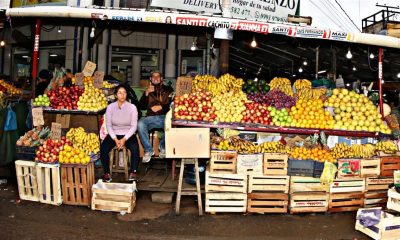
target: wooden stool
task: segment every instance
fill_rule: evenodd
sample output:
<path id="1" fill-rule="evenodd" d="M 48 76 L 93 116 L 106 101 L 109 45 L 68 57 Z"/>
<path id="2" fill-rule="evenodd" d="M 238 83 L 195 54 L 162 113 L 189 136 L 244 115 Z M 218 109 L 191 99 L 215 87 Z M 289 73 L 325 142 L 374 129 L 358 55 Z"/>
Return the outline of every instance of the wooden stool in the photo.
<path id="1" fill-rule="evenodd" d="M 200 180 L 198 166 L 198 159 L 196 158 L 194 159 L 182 159 L 180 169 L 179 181 L 176 202 L 176 214 L 179 214 L 180 208 L 180 204 L 181 196 L 184 195 L 197 195 L 199 214 L 200 216 L 203 215 L 202 206 L 201 193 L 200 184 Z M 188 188 L 182 189 L 184 171 L 185 167 L 185 164 L 193 164 L 196 166 L 195 167 L 196 189 L 192 188 Z"/>
<path id="2" fill-rule="evenodd" d="M 120 173 L 124 173 L 125 175 L 125 180 L 128 181 L 129 179 L 129 167 L 128 167 L 130 159 L 130 151 L 125 147 L 124 147 L 120 150 L 116 147 L 115 147 L 111 150 L 110 155 L 110 175 L 112 175 L 114 168 L 114 172 Z M 122 151 L 123 153 L 122 159 L 123 163 L 123 167 L 120 167 L 119 162 L 119 152 Z M 114 159 L 116 160 L 114 163 Z M 113 166 L 115 163 L 115 167 Z"/>

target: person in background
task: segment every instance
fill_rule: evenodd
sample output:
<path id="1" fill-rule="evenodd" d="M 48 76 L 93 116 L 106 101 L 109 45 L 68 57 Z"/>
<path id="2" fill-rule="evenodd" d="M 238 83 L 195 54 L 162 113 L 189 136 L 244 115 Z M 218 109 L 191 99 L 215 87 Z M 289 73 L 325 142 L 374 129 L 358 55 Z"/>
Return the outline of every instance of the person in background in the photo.
<path id="1" fill-rule="evenodd" d="M 49 83 L 53 76 L 53 75 L 50 71 L 46 69 L 42 69 L 39 73 L 39 75 L 37 81 L 35 96 L 35 97 L 45 94 L 45 91 Z"/>
<path id="2" fill-rule="evenodd" d="M 150 78 L 150 82 L 146 90 L 143 94 L 139 102 L 140 109 L 147 110 L 146 117 L 140 118 L 138 125 L 138 130 L 139 136 L 145 152 L 142 161 L 145 163 L 149 162 L 154 154 L 154 150 L 151 145 L 149 138 L 149 131 L 153 129 L 164 129 L 164 123 L 166 114 L 169 110 L 170 103 L 172 99 L 173 90 L 171 87 L 163 85 L 163 79 L 160 71 L 152 71 Z M 163 136 L 160 142 L 159 148 L 160 152 L 159 157 L 161 158 L 165 157 L 165 136 Z"/>
<path id="3" fill-rule="evenodd" d="M 125 146 L 130 150 L 131 156 L 131 162 L 129 180 L 131 181 L 135 181 L 137 177 L 137 170 L 139 162 L 139 145 L 135 133 L 137 129 L 138 113 L 136 106 L 127 101 L 127 88 L 121 84 L 115 89 L 116 101 L 108 105 L 106 112 L 106 126 L 108 134 L 100 146 L 100 156 L 103 167 L 104 174 L 103 177 L 103 181 L 108 182 L 112 180 L 110 173 L 109 156 L 110 151 L 116 146 L 120 149 Z"/>
<path id="4" fill-rule="evenodd" d="M 54 72 L 53 77 L 47 87 L 45 91 L 45 93 L 46 93 L 51 90 L 57 89 L 58 87 L 63 86 L 65 81 L 67 77 L 66 72 L 64 68 L 56 68 Z"/>

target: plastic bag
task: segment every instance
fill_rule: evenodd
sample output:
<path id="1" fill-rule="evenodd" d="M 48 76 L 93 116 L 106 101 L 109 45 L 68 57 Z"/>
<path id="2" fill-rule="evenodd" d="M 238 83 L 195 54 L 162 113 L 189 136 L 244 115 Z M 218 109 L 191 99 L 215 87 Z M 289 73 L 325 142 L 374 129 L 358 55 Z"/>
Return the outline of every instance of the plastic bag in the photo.
<path id="1" fill-rule="evenodd" d="M 337 168 L 334 164 L 329 162 L 325 162 L 324 164 L 324 168 L 320 178 L 320 181 L 323 188 L 327 191 L 329 191 L 330 185 L 333 181 L 335 179 L 336 171 L 337 173 Z"/>
<path id="2" fill-rule="evenodd" d="M 356 218 L 360 223 L 362 225 L 365 227 L 368 227 L 373 226 L 379 223 L 381 218 L 381 208 L 373 208 L 369 209 L 360 209 L 357 214 Z"/>
<path id="3" fill-rule="evenodd" d="M 4 131 L 10 131 L 17 130 L 17 119 L 16 114 L 12 109 L 10 106 L 8 106 L 7 111 L 6 121 L 4 127 Z"/>

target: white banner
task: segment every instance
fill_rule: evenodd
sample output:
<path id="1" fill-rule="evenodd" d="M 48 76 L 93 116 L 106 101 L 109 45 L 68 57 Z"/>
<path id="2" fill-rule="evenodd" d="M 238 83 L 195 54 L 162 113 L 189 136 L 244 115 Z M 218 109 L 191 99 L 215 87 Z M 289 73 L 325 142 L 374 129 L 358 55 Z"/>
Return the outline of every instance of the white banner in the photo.
<path id="1" fill-rule="evenodd" d="M 216 13 L 221 13 L 220 1 L 218 0 L 171 0 L 167 1 L 163 0 L 152 0 L 150 6 L 153 7 L 169 8 L 174 9 L 191 11 L 195 12 Z"/>
<path id="2" fill-rule="evenodd" d="M 265 21 L 272 22 L 287 22 L 287 18 L 288 14 L 294 15 L 299 4 L 299 0 L 231 0 L 231 5 L 229 9 L 223 10 L 224 16 L 229 17 L 239 18 L 251 20 Z"/>

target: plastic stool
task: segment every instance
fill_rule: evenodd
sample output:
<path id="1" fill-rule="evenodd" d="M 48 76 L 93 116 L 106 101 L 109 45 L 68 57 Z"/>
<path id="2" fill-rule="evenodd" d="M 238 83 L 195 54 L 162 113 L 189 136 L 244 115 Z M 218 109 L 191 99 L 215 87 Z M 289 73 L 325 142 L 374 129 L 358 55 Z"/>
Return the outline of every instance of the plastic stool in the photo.
<path id="1" fill-rule="evenodd" d="M 129 179 L 129 161 L 131 156 L 130 155 L 130 151 L 125 147 L 121 148 L 123 149 L 117 149 L 119 148 L 115 147 L 111 150 L 110 155 L 110 173 L 112 176 L 113 171 L 117 173 L 124 173 L 125 175 L 125 180 L 128 181 Z M 119 154 L 121 150 L 122 152 L 122 156 L 123 166 L 121 167 L 119 163 L 120 157 L 119 159 Z M 116 160 L 114 164 L 114 159 Z M 115 167 L 114 165 L 115 163 Z"/>

